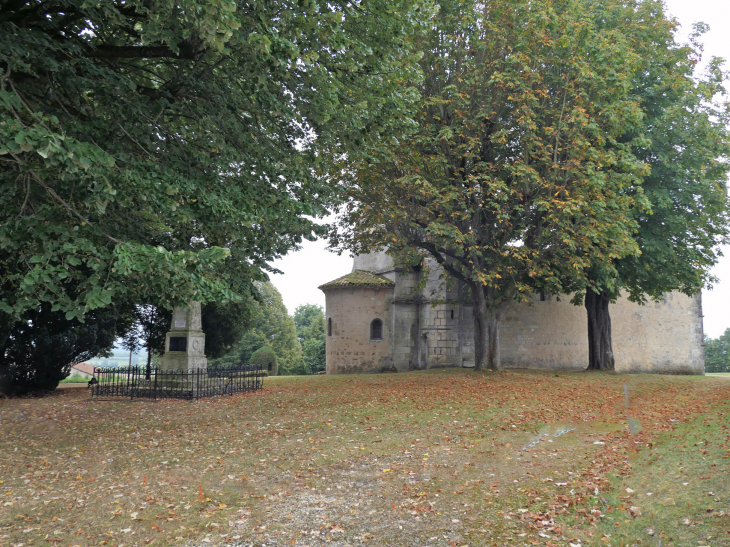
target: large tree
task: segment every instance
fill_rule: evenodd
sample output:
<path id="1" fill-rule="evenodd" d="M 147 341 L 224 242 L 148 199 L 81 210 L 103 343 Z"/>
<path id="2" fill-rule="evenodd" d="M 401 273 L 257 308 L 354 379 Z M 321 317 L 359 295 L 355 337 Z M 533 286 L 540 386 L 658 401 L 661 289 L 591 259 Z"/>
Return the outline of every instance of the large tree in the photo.
<path id="1" fill-rule="evenodd" d="M 324 317 L 324 311 L 321 306 L 314 304 L 304 304 L 296 307 L 294 314 L 294 319 L 298 338 L 302 343 L 307 337 L 307 331 L 311 326 L 313 321 L 320 316 Z"/>
<path id="2" fill-rule="evenodd" d="M 247 292 L 269 262 L 316 233 L 311 218 L 323 214 L 336 188 L 318 174 L 327 158 L 360 155 L 402 125 L 413 97 L 399 82 L 416 70 L 412 34 L 430 13 L 418 0 L 239 2 L 235 0 L 163 0 L 153 3 L 141 0 L 0 0 L 0 311 L 16 318 L 47 303 L 70 320 L 122 300 L 139 303 L 154 300 L 167 307 L 195 298 L 203 301 L 234 299 Z"/>
<path id="3" fill-rule="evenodd" d="M 722 60 L 711 59 L 705 74 L 695 74 L 702 50 L 697 40 L 706 27 L 700 24 L 688 45 L 680 46 L 676 41 L 676 22 L 666 19 L 662 2 L 644 0 L 606 9 L 598 14 L 604 25 L 621 26 L 641 60 L 632 84 L 632 93 L 638 100 L 644 116 L 642 124 L 626 134 L 624 140 L 633 142 L 632 153 L 647 165 L 651 171 L 643 178 L 641 188 L 629 188 L 630 192 L 642 191 L 649 206 L 634 207 L 631 213 L 639 226 L 634 236 L 641 253 L 619 259 L 614 257 L 607 263 L 594 262 L 587 286 L 576 288 L 585 292 L 584 304 L 588 315 L 589 369 L 612 370 L 615 365 L 611 336 L 609 305 L 622 291 L 632 301 L 643 303 L 648 299 L 661 299 L 666 291 L 680 291 L 691 296 L 712 281 L 709 271 L 717 260 L 719 245 L 727 240 L 728 218 L 727 174 L 730 167 L 730 110 L 724 85 L 727 79 L 721 68 Z"/>
<path id="4" fill-rule="evenodd" d="M 417 130 L 365 162 L 350 162 L 348 174 L 352 200 L 344 214 L 344 232 L 338 241 L 357 252 L 384 247 L 414 265 L 425 256 L 433 258 L 448 276 L 469 286 L 473 309 L 476 367 L 499 368 L 499 323 L 512 301 L 526 299 L 536 287 L 560 293 L 566 285 L 586 282 L 591 264 L 636 254 L 639 248 L 631 235 L 638 225 L 629 212 L 646 201 L 641 193 L 628 190 L 639 185 L 646 169 L 632 151 L 633 142 L 622 139 L 629 128 L 640 127 L 642 114 L 637 99 L 630 94 L 632 81 L 641 60 L 620 28 L 602 26 L 593 12 L 603 8 L 577 0 L 499 0 L 484 2 L 443 1 L 428 38 L 424 42 L 422 98 Z"/>
<path id="5" fill-rule="evenodd" d="M 264 336 L 267 345 L 273 349 L 276 355 L 280 374 L 302 374 L 302 348 L 297 336 L 295 321 L 293 317 L 289 315 L 280 293 L 271 282 L 255 283 L 261 295 L 261 312 L 254 318 L 253 329 Z"/>

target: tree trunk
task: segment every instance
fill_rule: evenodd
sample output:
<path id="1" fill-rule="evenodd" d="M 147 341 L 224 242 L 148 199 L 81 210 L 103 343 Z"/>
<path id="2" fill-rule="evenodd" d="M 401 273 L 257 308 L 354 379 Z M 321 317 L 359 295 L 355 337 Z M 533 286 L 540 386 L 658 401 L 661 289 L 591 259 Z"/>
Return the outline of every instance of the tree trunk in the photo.
<path id="1" fill-rule="evenodd" d="M 150 349 L 151 341 L 151 337 L 147 337 L 147 354 L 146 375 L 146 379 L 149 380 L 151 379 L 151 347 Z"/>
<path id="2" fill-rule="evenodd" d="M 588 323 L 589 358 L 588 370 L 615 370 L 615 361 L 612 346 L 611 321 L 609 311 L 610 299 L 606 290 L 598 294 L 589 288 L 586 293 L 585 300 L 585 307 L 587 311 Z"/>
<path id="3" fill-rule="evenodd" d="M 474 337 L 475 353 L 475 370 L 481 370 L 484 368 L 491 370 L 500 370 L 499 336 L 499 325 L 501 315 L 495 310 L 489 309 L 486 298 L 480 288 L 472 288 L 473 300 Z"/>

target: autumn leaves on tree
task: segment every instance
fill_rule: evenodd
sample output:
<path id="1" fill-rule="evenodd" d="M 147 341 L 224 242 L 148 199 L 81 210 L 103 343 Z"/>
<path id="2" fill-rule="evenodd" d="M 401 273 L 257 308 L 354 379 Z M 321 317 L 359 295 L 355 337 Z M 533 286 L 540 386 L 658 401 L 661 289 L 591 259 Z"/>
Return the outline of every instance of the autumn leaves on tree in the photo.
<path id="1" fill-rule="evenodd" d="M 725 229 L 727 204 L 723 178 L 727 170 L 726 106 L 711 103 L 722 88 L 724 77 L 716 64 L 707 82 L 692 81 L 693 49 L 675 47 L 672 24 L 665 19 L 659 2 L 495 1 L 484 3 L 444 2 L 424 43 L 423 80 L 417 83 L 422 97 L 413 131 L 366 161 L 348 165 L 350 200 L 343 209 L 343 222 L 335 240 L 357 252 L 386 248 L 409 265 L 430 257 L 443 269 L 447 282 L 457 280 L 471 288 L 477 368 L 499 369 L 499 323 L 510 303 L 527 299 L 533 291 L 586 294 L 591 328 L 591 366 L 611 369 L 609 302 L 623 285 L 654 296 L 666 290 L 697 289 L 714 257 L 714 248 Z M 688 251 L 675 256 L 694 255 L 697 259 L 684 268 L 690 273 L 681 279 L 657 276 L 649 289 L 631 269 L 641 269 L 645 276 L 667 258 L 655 255 L 668 249 L 647 243 L 658 229 L 661 238 L 682 240 Z M 664 161 L 685 162 L 664 187 Z M 699 215 L 703 237 L 696 237 L 688 215 Z M 653 222 L 652 207 L 663 213 L 660 222 Z M 712 199 L 707 205 L 696 203 L 698 194 Z M 672 233 L 666 233 L 667 216 L 672 220 Z M 652 62 L 655 48 L 663 62 Z M 681 200 L 684 205 L 679 214 L 674 211 Z M 657 122 L 669 131 L 657 132 Z M 693 157 L 694 145 L 703 149 Z"/>

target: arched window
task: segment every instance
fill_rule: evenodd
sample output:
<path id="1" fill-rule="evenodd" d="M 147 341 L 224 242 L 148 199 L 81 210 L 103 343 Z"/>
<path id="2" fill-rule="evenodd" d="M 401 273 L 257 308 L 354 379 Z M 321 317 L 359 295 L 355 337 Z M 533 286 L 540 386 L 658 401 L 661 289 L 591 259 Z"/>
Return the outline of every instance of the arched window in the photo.
<path id="1" fill-rule="evenodd" d="M 332 319 L 330 318 L 328 318 L 327 327 L 327 332 L 328 336 L 332 336 Z"/>
<path id="2" fill-rule="evenodd" d="M 375 319 L 371 322 L 370 329 L 370 340 L 383 340 L 383 322 L 379 319 Z"/>

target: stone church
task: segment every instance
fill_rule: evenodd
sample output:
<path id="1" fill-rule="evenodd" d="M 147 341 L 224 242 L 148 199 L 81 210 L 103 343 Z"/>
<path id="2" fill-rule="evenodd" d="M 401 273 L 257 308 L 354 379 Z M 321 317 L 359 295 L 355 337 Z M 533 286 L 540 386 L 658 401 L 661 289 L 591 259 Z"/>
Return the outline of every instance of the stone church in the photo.
<path id="1" fill-rule="evenodd" d="M 403 273 L 384 252 L 356 256 L 352 273 L 320 286 L 326 297 L 326 369 L 328 374 L 360 373 L 447 367 L 474 367 L 474 349 L 472 311 L 469 302 L 460 297 L 460 287 L 447 290 L 440 285 L 438 268 L 432 268 L 429 274 L 419 271 Z M 704 362 L 701 296 L 688 297 L 679 293 L 667 293 L 663 301 L 637 305 L 622 297 L 610 307 L 616 372 L 643 373 L 704 374 Z M 531 302 L 513 304 L 502 320 L 500 331 L 501 364 L 503 368 L 529 368 L 555 370 L 582 370 L 588 366 L 587 318 L 584 307 L 571 305 L 568 297 L 557 298 L 547 294 L 535 294 Z M 429 276 L 423 289 L 417 289 L 424 274 Z"/>

